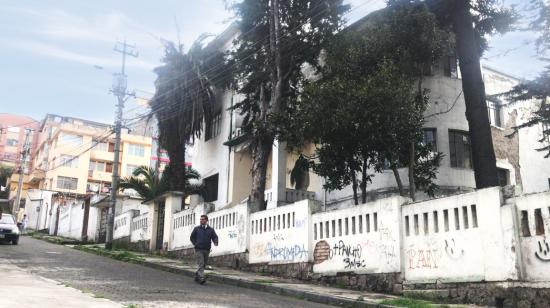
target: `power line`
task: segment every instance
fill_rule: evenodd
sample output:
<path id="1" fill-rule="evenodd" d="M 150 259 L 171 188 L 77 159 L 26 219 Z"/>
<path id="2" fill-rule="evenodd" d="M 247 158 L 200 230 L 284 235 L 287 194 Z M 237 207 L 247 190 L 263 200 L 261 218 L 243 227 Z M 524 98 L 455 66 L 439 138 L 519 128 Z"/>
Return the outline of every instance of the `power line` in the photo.
<path id="1" fill-rule="evenodd" d="M 175 103 L 164 105 L 156 109 L 152 108 L 150 112 L 125 120 L 131 121 L 148 117 L 162 110 L 166 110 L 173 107 L 177 106 L 179 102 L 175 102 Z M 256 50 L 251 52 L 251 54 L 236 62 L 232 66 L 227 67 L 218 74 L 212 77 L 211 80 L 215 80 L 219 77 L 223 77 L 224 73 L 225 73 L 235 66 L 241 61 L 243 61 L 255 55 L 264 46 L 262 46 Z M 362 3 L 356 7 L 346 12 L 342 17 L 343 17 L 349 14 L 365 5 L 375 0 L 367 0 Z M 153 98 L 162 97 L 182 88 L 184 86 L 178 86 L 165 92 Z M 164 83 L 174 80 L 181 77 L 186 73 L 190 72 L 192 70 L 187 70 L 182 74 L 176 77 L 167 80 L 161 81 Z M 202 73 L 206 74 L 211 71 L 217 68 L 224 66 L 223 64 L 217 65 Z M 254 43 L 252 46 L 259 44 L 266 41 L 269 37 L 267 36 L 263 38 Z M 303 23 L 289 30 L 291 32 L 297 30 L 307 23 Z M 174 115 L 160 119 L 158 119 L 159 121 L 169 119 L 178 116 L 178 114 L 174 114 Z M 202 90 L 198 93 L 188 94 L 182 98 L 187 98 L 193 95 L 195 95 L 207 90 Z M 281 40 L 281 42 L 287 41 L 287 42 L 292 40 L 292 38 L 284 37 Z M 314 18 L 324 12 L 322 11 L 311 17 Z M 199 80 L 196 77 L 195 80 Z M 320 5 L 316 6 L 319 7 Z"/>
<path id="2" fill-rule="evenodd" d="M 122 62 L 120 74 L 116 75 L 117 79 L 112 90 L 113 94 L 117 97 L 118 103 L 115 124 L 115 135 L 114 158 L 111 188 L 110 204 L 108 216 L 106 246 L 107 249 L 112 249 L 114 218 L 116 203 L 116 196 L 118 188 L 118 183 L 119 177 L 118 170 L 120 155 L 121 132 L 122 112 L 124 107 L 124 103 L 130 94 L 136 96 L 133 94 L 127 93 L 127 81 L 125 72 L 126 56 L 130 56 L 137 57 L 139 53 L 135 50 L 135 46 L 128 45 L 125 41 L 121 43 L 119 42 L 115 47 L 115 51 L 122 53 Z"/>

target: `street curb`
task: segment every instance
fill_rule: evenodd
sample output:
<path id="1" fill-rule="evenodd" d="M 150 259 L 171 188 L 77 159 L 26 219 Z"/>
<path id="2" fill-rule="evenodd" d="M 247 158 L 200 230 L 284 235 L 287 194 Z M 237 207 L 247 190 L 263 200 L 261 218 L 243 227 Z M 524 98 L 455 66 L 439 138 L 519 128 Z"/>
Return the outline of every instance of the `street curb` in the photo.
<path id="1" fill-rule="evenodd" d="M 68 245 L 79 245 L 83 243 L 81 242 L 76 240 L 66 239 L 58 239 L 53 237 L 47 236 L 42 236 L 28 235 L 24 235 L 36 239 L 46 241 L 53 244 Z"/>
<path id="2" fill-rule="evenodd" d="M 313 302 L 345 307 L 386 308 L 397 307 L 395 306 L 382 304 L 372 301 L 364 301 L 352 300 L 341 298 L 310 292 L 292 289 L 291 287 L 276 286 L 265 283 L 252 282 L 241 279 L 224 276 L 224 275 L 209 273 L 207 278 L 211 281 L 265 292 L 280 295 L 288 296 Z M 176 268 L 144 260 L 133 260 L 124 262 L 136 264 L 155 269 L 177 274 L 181 274 L 192 278 L 195 276 L 195 272 L 191 270 Z M 115 259 L 113 253 L 92 249 L 82 246 L 73 246 L 72 248 L 78 250 L 98 255 Z"/>

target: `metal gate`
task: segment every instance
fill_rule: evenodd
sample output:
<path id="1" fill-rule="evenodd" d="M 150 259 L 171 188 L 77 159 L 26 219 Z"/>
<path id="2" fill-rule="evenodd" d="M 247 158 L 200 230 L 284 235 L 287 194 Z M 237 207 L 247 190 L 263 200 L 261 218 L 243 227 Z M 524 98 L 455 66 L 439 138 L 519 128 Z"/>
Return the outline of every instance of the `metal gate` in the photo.
<path id="1" fill-rule="evenodd" d="M 163 247 L 164 224 L 165 212 L 165 203 L 163 202 L 159 204 L 158 209 L 158 216 L 156 244 L 156 249 L 160 251 Z"/>

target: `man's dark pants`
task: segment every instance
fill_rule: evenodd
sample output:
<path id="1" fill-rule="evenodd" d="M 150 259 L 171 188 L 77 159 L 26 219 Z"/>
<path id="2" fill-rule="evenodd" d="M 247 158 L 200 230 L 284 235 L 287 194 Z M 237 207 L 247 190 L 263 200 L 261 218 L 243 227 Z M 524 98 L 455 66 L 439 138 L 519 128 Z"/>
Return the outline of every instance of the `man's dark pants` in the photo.
<path id="1" fill-rule="evenodd" d="M 204 270 L 207 264 L 210 251 L 209 250 L 199 249 L 195 249 L 195 256 L 198 268 L 198 269 L 195 276 L 197 280 L 201 282 L 205 280 L 204 274 Z"/>

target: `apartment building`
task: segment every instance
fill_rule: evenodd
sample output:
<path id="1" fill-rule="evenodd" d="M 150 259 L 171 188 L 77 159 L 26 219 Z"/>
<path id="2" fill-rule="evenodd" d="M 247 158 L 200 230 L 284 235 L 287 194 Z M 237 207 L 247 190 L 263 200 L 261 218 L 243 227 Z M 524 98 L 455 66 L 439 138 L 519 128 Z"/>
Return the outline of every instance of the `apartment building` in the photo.
<path id="1" fill-rule="evenodd" d="M 475 189 L 475 181 L 472 163 L 468 121 L 465 116 L 466 109 L 462 87 L 461 76 L 456 57 L 451 55 L 443 58 L 432 66 L 423 84 L 430 90 L 430 103 L 425 115 L 424 142 L 429 143 L 439 152 L 444 154 L 435 182 L 440 188 L 436 195 L 446 195 Z M 203 134 L 195 143 L 192 151 L 193 167 L 202 174 L 206 189 L 205 201 L 214 203 L 217 209 L 241 203 L 250 193 L 252 178 L 252 158 L 247 136 L 243 135 L 241 127 L 243 116 L 231 110 L 232 105 L 238 103 L 241 98 L 233 92 L 226 91 L 218 95 L 212 125 L 212 133 L 208 135 Z M 284 143 L 275 142 L 268 163 L 265 197 L 268 209 L 304 199 L 314 199 L 322 201 L 326 206 L 345 207 L 353 204 L 351 186 L 338 191 L 325 191 L 323 187 L 324 180 L 311 171 L 309 175 L 309 185 L 306 190 L 298 190 L 290 184 L 290 172 L 298 159 L 300 152 L 309 155 L 314 154 L 315 144 L 306 144 L 297 151 L 289 152 Z M 542 159 L 544 153 L 536 152 L 538 131 L 521 131 L 518 153 L 516 157 L 517 163 L 500 154 L 507 151 L 496 145 L 499 173 L 502 185 L 523 183 L 525 192 L 547 190 L 546 178 L 550 178 L 549 164 Z M 368 187 L 369 200 L 398 193 L 397 185 L 392 170 L 384 170 L 375 175 Z M 509 90 L 518 80 L 512 80 L 510 76 L 485 68 L 486 82 L 489 95 Z M 231 27 L 215 39 L 218 45 L 227 47 L 238 33 Z M 491 114 L 494 140 L 497 132 L 505 131 L 495 122 L 494 103 L 489 101 L 487 112 Z M 406 189 L 408 186 L 408 169 L 403 168 L 398 171 Z M 418 198 L 423 199 L 428 197 L 419 192 Z M 528 114 L 523 112 L 521 116 L 524 122 Z M 529 133 L 529 138 L 521 136 Z"/>
<path id="2" fill-rule="evenodd" d="M 31 151 L 35 150 L 38 134 L 39 122 L 29 117 L 4 113 L 0 113 L 0 164 L 3 165 L 13 167 L 16 169 L 19 167 L 21 152 L 25 141 L 26 131 L 28 129 L 32 130 L 30 137 L 31 147 Z M 28 172 L 32 166 L 29 165 L 24 167 L 24 172 Z"/>
<path id="3" fill-rule="evenodd" d="M 110 125 L 77 118 L 48 114 L 41 123 L 36 150 L 33 154 L 34 167 L 29 176 L 29 183 L 36 188 L 77 195 L 84 195 L 88 193 L 95 193 L 108 192 L 111 184 L 114 159 L 114 136 Z M 127 130 L 122 132 L 119 173 L 122 177 L 131 175 L 136 168 L 143 165 L 149 165 L 151 152 L 152 140 L 149 136 L 131 134 Z"/>

